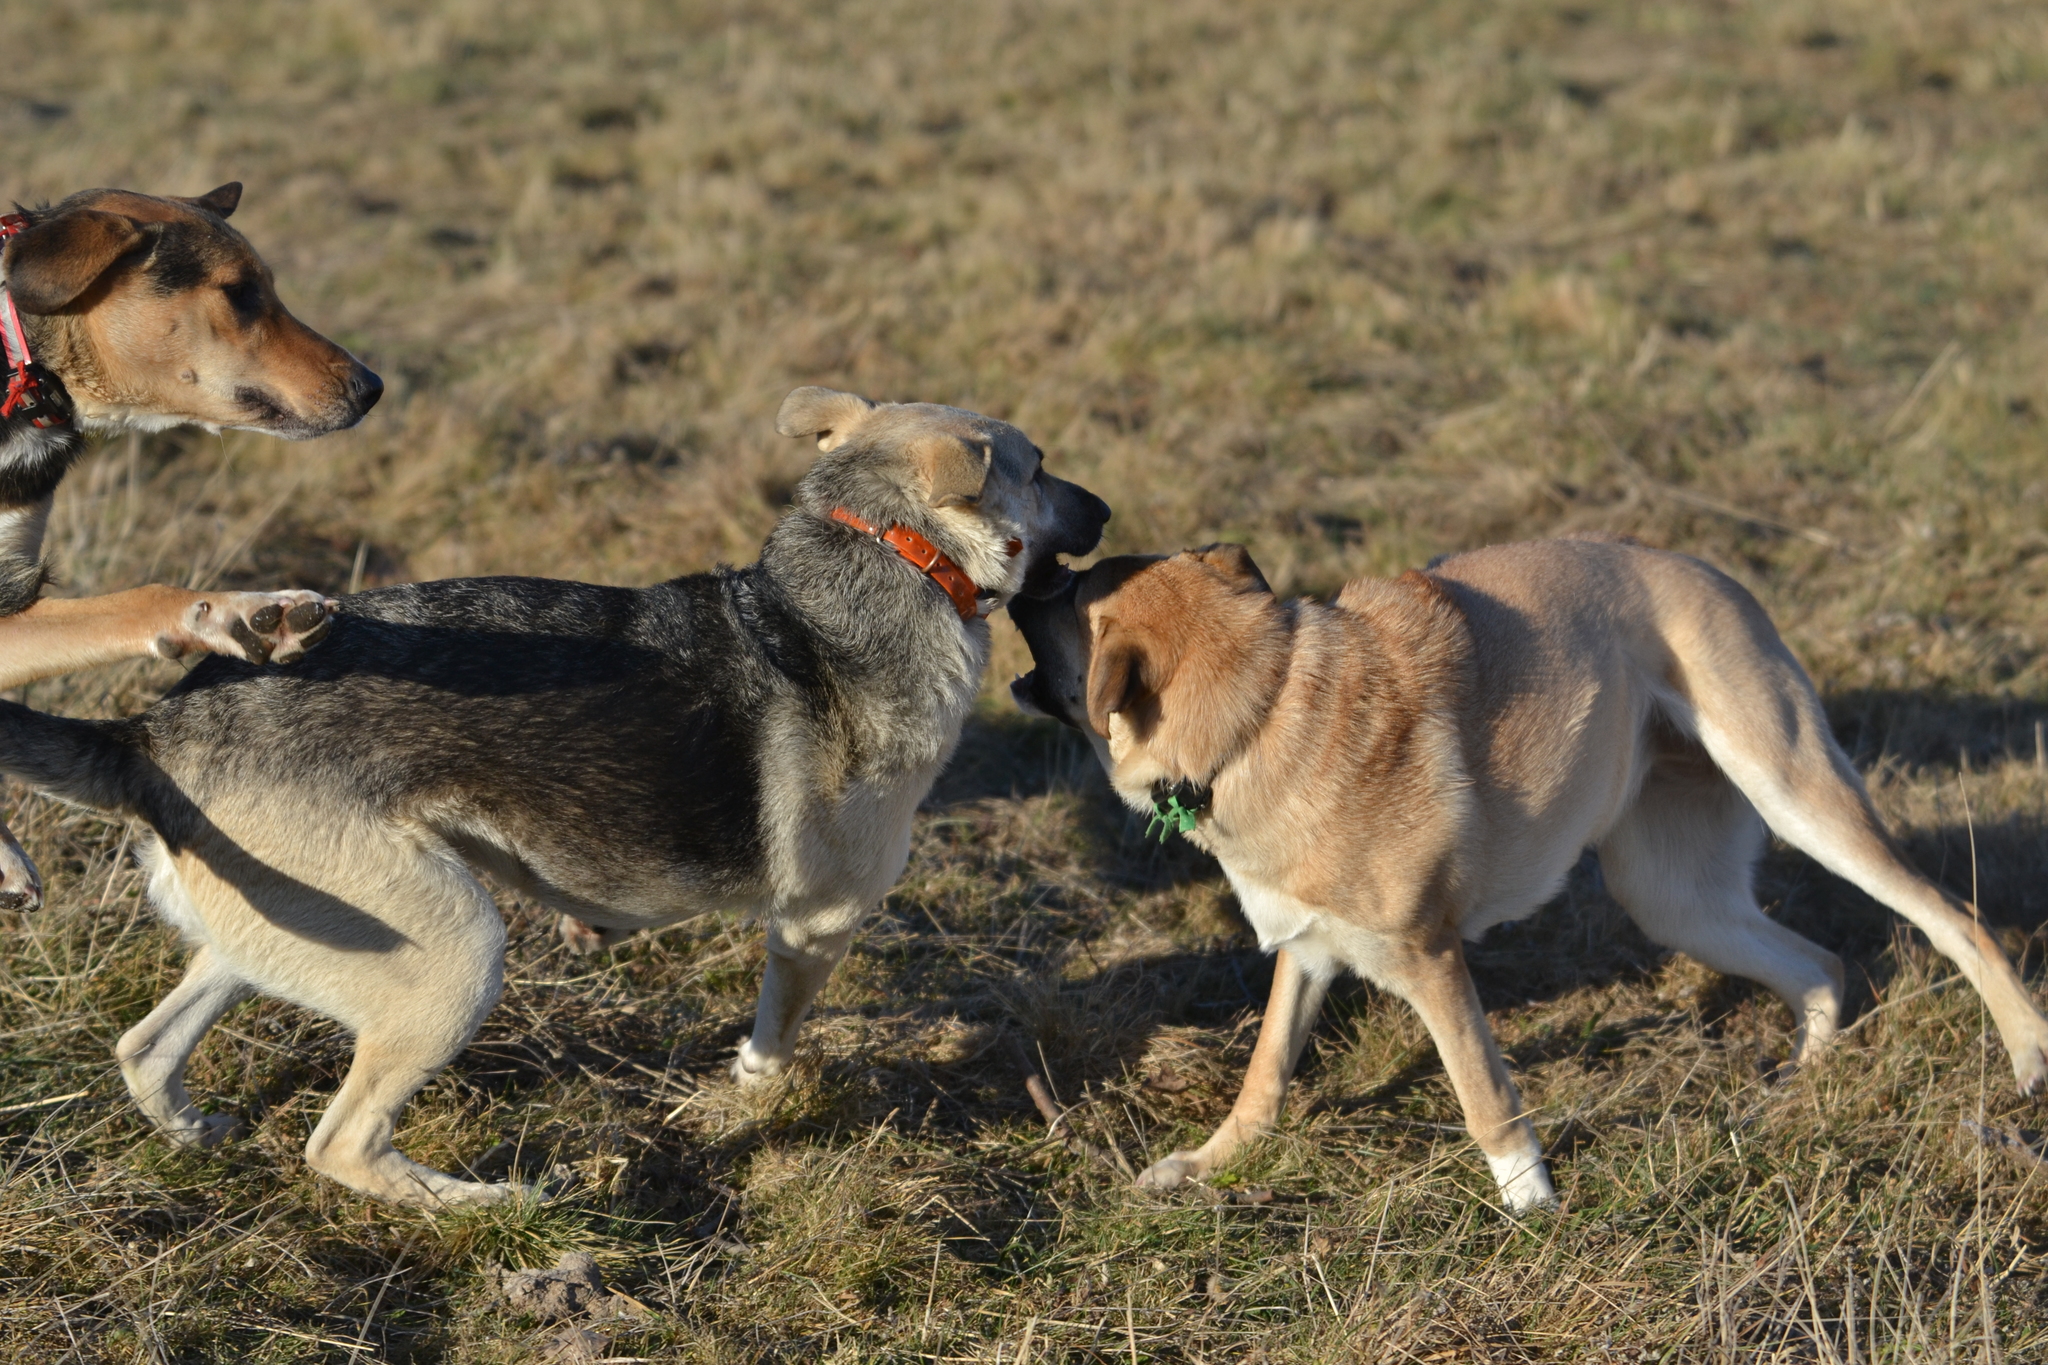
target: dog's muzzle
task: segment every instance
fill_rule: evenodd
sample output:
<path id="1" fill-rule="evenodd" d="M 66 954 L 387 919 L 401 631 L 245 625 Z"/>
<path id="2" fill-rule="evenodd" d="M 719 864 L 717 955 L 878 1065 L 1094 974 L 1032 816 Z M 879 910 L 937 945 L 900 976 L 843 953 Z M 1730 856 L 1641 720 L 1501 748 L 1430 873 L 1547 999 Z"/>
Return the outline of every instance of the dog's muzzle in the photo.
<path id="1" fill-rule="evenodd" d="M 1072 713 L 1050 678 L 1056 669 L 1074 672 L 1077 661 L 1065 658 L 1066 644 L 1062 637 L 1061 622 L 1072 628 L 1080 575 L 1054 561 L 1057 572 L 1056 581 L 1044 595 L 1015 596 L 1007 608 L 1030 650 L 1035 667 L 1009 684 L 1013 701 L 1026 713 L 1041 715 L 1080 731 L 1085 727 Z"/>

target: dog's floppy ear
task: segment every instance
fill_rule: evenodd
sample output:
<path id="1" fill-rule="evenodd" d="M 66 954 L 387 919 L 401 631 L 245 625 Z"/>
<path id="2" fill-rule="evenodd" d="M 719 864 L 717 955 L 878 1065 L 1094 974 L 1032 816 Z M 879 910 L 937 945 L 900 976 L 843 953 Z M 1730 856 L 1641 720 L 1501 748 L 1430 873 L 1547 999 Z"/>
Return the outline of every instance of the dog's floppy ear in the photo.
<path id="1" fill-rule="evenodd" d="M 1215 543 L 1197 549 L 1191 552 L 1195 557 L 1230 579 L 1263 592 L 1272 592 L 1268 581 L 1243 546 L 1232 543 Z"/>
<path id="2" fill-rule="evenodd" d="M 913 463 L 926 489 L 928 501 L 935 506 L 955 506 L 972 505 L 980 500 L 992 460 L 992 445 L 974 445 L 951 435 L 934 435 L 918 440 L 911 450 Z"/>
<path id="3" fill-rule="evenodd" d="M 238 205 L 243 192 L 242 182 L 229 182 L 210 191 L 204 195 L 183 200 L 188 203 L 212 213 L 222 219 L 230 217 Z"/>
<path id="4" fill-rule="evenodd" d="M 47 315 L 63 309 L 87 290 L 117 259 L 145 243 L 148 235 L 140 225 L 124 216 L 93 209 L 78 209 L 34 224 L 9 241 L 0 260 L 7 288 L 21 312 Z"/>
<path id="5" fill-rule="evenodd" d="M 1153 676 L 1159 664 L 1139 634 L 1112 618 L 1102 621 L 1091 652 L 1086 699 L 1089 724 L 1100 735 L 1110 734 L 1110 716 L 1134 708 L 1146 695 L 1157 692 L 1163 681 Z"/>
<path id="6" fill-rule="evenodd" d="M 819 450 L 830 451 L 844 444 L 851 432 L 877 407 L 872 401 L 858 395 L 817 386 L 804 386 L 793 390 L 782 402 L 776 418 L 776 431 L 787 437 L 816 437 Z"/>

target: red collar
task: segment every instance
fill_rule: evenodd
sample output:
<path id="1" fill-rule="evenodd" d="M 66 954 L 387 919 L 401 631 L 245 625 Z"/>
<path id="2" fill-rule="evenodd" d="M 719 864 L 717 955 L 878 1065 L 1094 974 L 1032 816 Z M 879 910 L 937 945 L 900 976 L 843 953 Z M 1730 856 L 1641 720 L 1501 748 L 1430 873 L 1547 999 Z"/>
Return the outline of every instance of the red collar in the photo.
<path id="1" fill-rule="evenodd" d="M 68 424 L 71 414 L 68 399 L 51 373 L 33 362 L 13 298 L 0 281 L 0 355 L 4 355 L 6 378 L 4 393 L 0 393 L 0 419 L 10 418 L 21 412 L 36 429 Z M 25 230 L 30 223 L 24 214 L 0 215 L 0 244 Z"/>
<path id="2" fill-rule="evenodd" d="M 916 568 L 927 575 L 946 593 L 964 624 L 981 616 L 978 586 L 954 561 L 918 532 L 899 524 L 884 531 L 843 507 L 831 511 L 832 518 L 881 541 Z"/>

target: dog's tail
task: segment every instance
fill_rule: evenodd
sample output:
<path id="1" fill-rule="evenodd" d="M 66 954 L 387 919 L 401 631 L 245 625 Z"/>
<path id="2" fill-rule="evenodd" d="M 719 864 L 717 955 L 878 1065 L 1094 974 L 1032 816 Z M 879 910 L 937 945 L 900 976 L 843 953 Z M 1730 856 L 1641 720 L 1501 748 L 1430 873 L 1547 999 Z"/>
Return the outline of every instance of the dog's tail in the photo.
<path id="1" fill-rule="evenodd" d="M 107 811 L 143 815 L 147 813 L 154 769 L 146 757 L 146 738 L 139 722 L 129 719 L 93 721 L 53 716 L 16 703 L 0 701 L 0 770 L 59 798 Z"/>

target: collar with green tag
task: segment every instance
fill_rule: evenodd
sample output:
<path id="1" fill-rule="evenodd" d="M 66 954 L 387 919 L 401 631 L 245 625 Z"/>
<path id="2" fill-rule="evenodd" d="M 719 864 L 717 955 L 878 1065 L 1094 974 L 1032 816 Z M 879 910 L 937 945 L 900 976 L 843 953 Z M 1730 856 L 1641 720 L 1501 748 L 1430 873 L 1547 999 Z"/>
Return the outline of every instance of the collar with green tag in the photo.
<path id="1" fill-rule="evenodd" d="M 1151 790 L 1153 813 L 1146 830 L 1146 836 L 1150 837 L 1154 829 L 1159 829 L 1159 839 L 1163 844 L 1174 833 L 1188 834 L 1196 828 L 1198 816 L 1210 806 L 1213 793 L 1210 787 L 1182 779 L 1171 783 L 1163 780 L 1154 784 Z"/>

